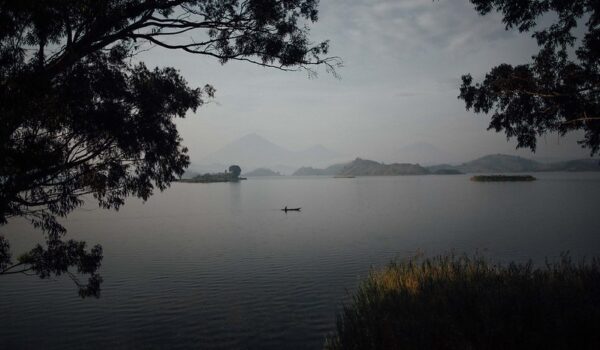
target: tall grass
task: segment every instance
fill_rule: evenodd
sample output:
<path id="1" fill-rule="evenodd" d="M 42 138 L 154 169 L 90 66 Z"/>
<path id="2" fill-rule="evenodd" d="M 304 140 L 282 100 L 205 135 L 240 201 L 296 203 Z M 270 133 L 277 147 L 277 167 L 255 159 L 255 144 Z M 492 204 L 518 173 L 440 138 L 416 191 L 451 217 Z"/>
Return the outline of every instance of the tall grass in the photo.
<path id="1" fill-rule="evenodd" d="M 559 262 L 535 269 L 532 264 L 493 265 L 481 256 L 474 257 L 447 255 L 428 259 L 417 258 L 393 262 L 383 270 L 372 272 L 353 296 L 351 304 L 346 306 L 338 317 L 337 331 L 326 340 L 325 349 L 520 349 L 600 349 L 600 265 L 598 259 L 585 263 L 574 263 L 564 254 Z"/>

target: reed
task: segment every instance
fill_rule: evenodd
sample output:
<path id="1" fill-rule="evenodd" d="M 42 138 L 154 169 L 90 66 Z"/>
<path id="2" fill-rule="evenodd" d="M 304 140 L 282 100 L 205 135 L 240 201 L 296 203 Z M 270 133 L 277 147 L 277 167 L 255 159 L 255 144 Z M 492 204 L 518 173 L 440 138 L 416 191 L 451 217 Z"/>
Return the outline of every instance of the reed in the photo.
<path id="1" fill-rule="evenodd" d="M 550 264 L 537 268 L 530 264 L 493 265 L 481 256 L 462 256 L 446 255 L 427 259 L 417 258 L 392 262 L 384 269 L 372 272 L 353 295 L 352 301 L 338 316 L 337 331 L 326 340 L 325 349 L 511 349 L 519 348 L 538 349 L 600 348 L 600 265 L 598 261 L 575 263 L 567 255 L 563 255 L 558 263 Z"/>

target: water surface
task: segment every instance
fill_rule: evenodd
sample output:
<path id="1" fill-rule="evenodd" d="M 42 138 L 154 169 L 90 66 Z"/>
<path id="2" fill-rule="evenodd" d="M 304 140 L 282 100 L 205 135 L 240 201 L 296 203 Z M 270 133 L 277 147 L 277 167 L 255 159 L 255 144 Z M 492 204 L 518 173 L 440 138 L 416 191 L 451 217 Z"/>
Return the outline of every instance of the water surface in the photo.
<path id="1" fill-rule="evenodd" d="M 537 174 L 539 181 L 528 183 L 472 183 L 467 175 L 447 176 L 369 177 L 350 179 L 319 177 L 253 178 L 238 184 L 176 184 L 166 192 L 155 195 L 146 204 L 132 198 L 120 212 L 100 210 L 91 205 L 72 214 L 66 222 L 70 236 L 103 246 L 105 256 L 101 270 L 104 280 L 101 298 L 80 300 L 69 278 L 46 280 L 25 276 L 0 276 L 0 348 L 88 349 L 151 348 L 245 349 L 320 349 L 326 334 L 334 329 L 336 311 L 372 266 L 382 266 L 393 258 L 411 256 L 420 250 L 430 255 L 445 252 L 480 252 L 499 262 L 555 259 L 564 251 L 569 251 L 574 258 L 600 256 L 598 201 L 600 197 L 600 174 Z M 12 244 L 15 255 L 32 247 L 41 234 L 19 220 L 0 228 Z M 303 208 L 301 213 L 279 211 L 285 206 Z"/>

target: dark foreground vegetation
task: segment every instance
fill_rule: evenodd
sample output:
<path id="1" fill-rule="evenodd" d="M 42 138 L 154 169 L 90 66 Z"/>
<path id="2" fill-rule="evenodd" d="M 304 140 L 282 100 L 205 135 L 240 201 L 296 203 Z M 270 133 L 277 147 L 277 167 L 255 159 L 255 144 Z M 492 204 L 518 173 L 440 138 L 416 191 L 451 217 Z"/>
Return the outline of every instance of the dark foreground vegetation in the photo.
<path id="1" fill-rule="evenodd" d="M 392 263 L 383 270 L 375 271 L 360 285 L 350 305 L 346 305 L 338 319 L 336 333 L 326 340 L 325 349 L 575 349 L 600 349 L 600 262 L 596 259 L 588 263 L 573 263 L 568 256 L 563 256 L 560 262 L 535 269 L 532 264 L 500 266 L 491 264 L 481 257 L 456 257 L 451 255 L 422 260 L 414 259 Z"/>
<path id="2" fill-rule="evenodd" d="M 318 66 L 335 75 L 342 62 L 338 57 L 328 57 L 329 43 L 309 38 L 309 26 L 318 19 L 317 1 L 311 0 L 49 0 L 45 1 L 29 0 L 10 1 L 0 0 L 0 229 L 12 218 L 21 218 L 29 221 L 43 232 L 45 244 L 36 246 L 24 259 L 15 259 L 9 242 L 0 231 L 0 276 L 17 273 L 24 273 L 46 278 L 77 272 L 89 278 L 87 284 L 74 278 L 82 296 L 99 296 L 101 247 L 86 248 L 85 242 L 68 240 L 61 219 L 91 200 L 106 209 L 120 209 L 128 196 L 146 200 L 157 191 L 162 191 L 184 174 L 190 160 L 174 120 L 194 113 L 214 96 L 216 90 L 209 83 L 203 87 L 191 86 L 175 67 L 147 67 L 137 54 L 160 46 L 166 58 L 173 51 L 185 52 L 199 66 L 210 56 L 222 63 L 238 61 L 284 71 L 303 70 L 314 76 Z"/>
<path id="3" fill-rule="evenodd" d="M 530 175 L 511 175 L 513 176 L 507 175 L 479 175 L 471 177 L 471 181 L 482 182 L 507 182 L 530 181 L 534 181 L 537 179 Z"/>

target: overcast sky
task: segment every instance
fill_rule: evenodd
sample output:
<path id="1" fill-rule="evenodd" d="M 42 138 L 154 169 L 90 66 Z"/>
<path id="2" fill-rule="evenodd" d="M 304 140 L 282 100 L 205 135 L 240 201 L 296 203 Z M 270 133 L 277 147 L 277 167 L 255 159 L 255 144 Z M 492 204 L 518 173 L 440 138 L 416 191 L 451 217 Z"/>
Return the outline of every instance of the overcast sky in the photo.
<path id="1" fill-rule="evenodd" d="M 321 0 L 319 21 L 312 26 L 311 37 L 315 42 L 331 39 L 331 55 L 343 57 L 344 67 L 339 70 L 340 80 L 322 71 L 317 79 L 309 79 L 305 72 L 284 72 L 236 62 L 221 65 L 211 58 L 157 49 L 144 54 L 142 58 L 149 66 L 176 66 L 193 86 L 213 85 L 217 90 L 216 100 L 177 124 L 194 162 L 236 139 L 250 133 L 256 133 L 286 148 L 298 150 L 319 144 L 352 157 L 358 156 L 386 162 L 402 161 L 402 148 L 415 143 L 429 143 L 461 160 L 468 160 L 490 153 L 508 153 L 531 157 L 530 151 L 515 151 L 515 141 L 508 142 L 503 134 L 486 130 L 490 117 L 467 112 L 462 101 L 457 99 L 461 75 L 467 73 L 480 78 L 493 66 L 505 62 L 515 64 L 528 62 L 538 48 L 529 36 L 506 31 L 498 15 L 479 16 L 467 0 Z M 574 158 L 587 157 L 589 153 L 576 145 L 577 135 L 559 139 L 557 135 L 549 135 L 540 141 L 537 158 Z"/>

